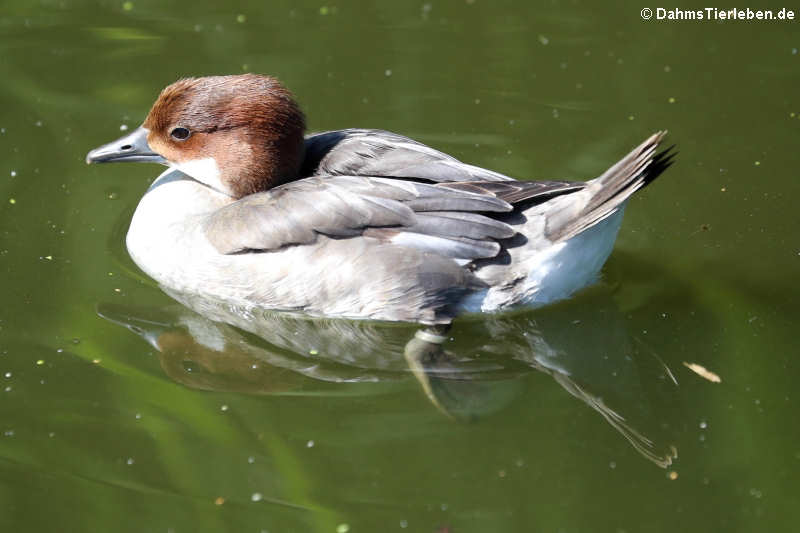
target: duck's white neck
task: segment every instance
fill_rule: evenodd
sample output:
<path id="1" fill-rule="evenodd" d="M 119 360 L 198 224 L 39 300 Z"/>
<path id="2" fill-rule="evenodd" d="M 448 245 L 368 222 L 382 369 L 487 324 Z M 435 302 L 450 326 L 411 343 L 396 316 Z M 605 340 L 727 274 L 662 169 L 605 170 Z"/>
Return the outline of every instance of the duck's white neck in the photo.
<path id="1" fill-rule="evenodd" d="M 193 177 L 176 166 L 168 169 L 156 178 L 140 201 L 133 219 L 146 215 L 152 223 L 163 222 L 172 222 L 194 216 L 206 214 L 217 210 L 235 200 L 230 196 L 203 182 Z"/>
<path id="2" fill-rule="evenodd" d="M 207 158 L 197 159 L 171 164 L 171 168 L 176 170 L 204 184 L 214 190 L 231 197 L 233 194 L 229 187 L 223 183 L 219 166 L 213 156 Z"/>

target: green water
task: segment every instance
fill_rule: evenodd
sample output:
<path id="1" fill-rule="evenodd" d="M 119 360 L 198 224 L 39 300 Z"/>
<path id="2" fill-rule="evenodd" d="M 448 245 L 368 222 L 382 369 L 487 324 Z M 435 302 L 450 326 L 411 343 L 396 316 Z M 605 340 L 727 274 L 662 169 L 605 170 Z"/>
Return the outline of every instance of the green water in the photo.
<path id="1" fill-rule="evenodd" d="M 523 2 L 227 2 L 97 2 L 5 0 L 0 12 L 0 531 L 438 532 L 541 531 L 562 532 L 795 531 L 800 520 L 797 332 L 800 260 L 798 132 L 800 128 L 800 35 L 796 22 L 644 22 L 641 3 Z M 602 283 L 554 307 L 456 323 L 444 352 L 427 349 L 410 358 L 414 327 L 259 316 L 255 333 L 209 321 L 176 304 L 130 262 L 123 241 L 132 210 L 159 168 L 151 165 L 85 166 L 85 152 L 140 124 L 160 88 L 180 76 L 246 72 L 280 76 L 301 101 L 312 130 L 371 126 L 403 133 L 474 164 L 522 178 L 587 178 L 597 174 L 656 129 L 668 129 L 680 152 L 675 166 L 631 202 Z M 694 362 L 718 374 L 722 383 L 711 383 L 683 365 Z"/>

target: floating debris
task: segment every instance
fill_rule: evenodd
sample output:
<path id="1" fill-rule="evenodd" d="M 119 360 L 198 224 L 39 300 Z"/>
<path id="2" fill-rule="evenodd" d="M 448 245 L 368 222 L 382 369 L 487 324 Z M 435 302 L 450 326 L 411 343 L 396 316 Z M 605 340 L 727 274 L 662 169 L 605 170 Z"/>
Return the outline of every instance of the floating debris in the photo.
<path id="1" fill-rule="evenodd" d="M 709 381 L 716 383 L 721 383 L 721 378 L 717 374 L 708 370 L 704 367 L 698 364 L 694 363 L 683 362 L 683 365 L 700 376 Z"/>
<path id="2" fill-rule="evenodd" d="M 350 529 L 350 528 L 349 524 L 345 523 L 340 523 L 336 528 L 336 533 L 348 533 Z"/>
<path id="3" fill-rule="evenodd" d="M 217 497 L 214 501 L 214 504 L 220 506 L 224 504 L 226 500 L 225 498 L 220 496 L 221 497 Z"/>
<path id="4" fill-rule="evenodd" d="M 670 471 L 668 474 L 668 478 L 671 480 L 676 480 L 678 477 L 678 473 L 675 471 Z"/>

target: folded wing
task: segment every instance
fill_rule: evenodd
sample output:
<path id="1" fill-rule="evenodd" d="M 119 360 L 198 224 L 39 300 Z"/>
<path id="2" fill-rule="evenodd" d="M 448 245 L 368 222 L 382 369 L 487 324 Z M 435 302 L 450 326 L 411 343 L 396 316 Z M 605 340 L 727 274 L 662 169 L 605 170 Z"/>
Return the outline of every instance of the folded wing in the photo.
<path id="1" fill-rule="evenodd" d="M 239 200 L 212 215 L 205 224 L 207 238 L 220 253 L 268 252 L 287 246 L 310 245 L 321 235 L 336 238 L 363 236 L 452 258 L 463 262 L 496 256 L 502 247 L 500 241 L 514 236 L 516 229 L 499 218 L 517 208 L 543 202 L 559 195 L 583 189 L 585 183 L 555 181 L 521 182 L 498 173 L 463 163 L 450 156 L 403 136 L 380 130 L 348 129 L 307 136 L 303 178 Z"/>
<path id="2" fill-rule="evenodd" d="M 407 179 L 345 175 L 326 175 L 309 177 L 240 199 L 213 214 L 205 223 L 206 236 L 215 248 L 223 254 L 276 250 L 288 246 L 313 244 L 320 234 L 337 239 L 363 235 L 402 246 L 411 247 L 467 262 L 474 259 L 493 257 L 501 251 L 499 241 L 512 237 L 516 232 L 512 226 L 496 218 L 514 210 L 516 205 L 539 202 L 583 187 L 582 183 L 548 182 L 484 181 L 423 183 Z"/>

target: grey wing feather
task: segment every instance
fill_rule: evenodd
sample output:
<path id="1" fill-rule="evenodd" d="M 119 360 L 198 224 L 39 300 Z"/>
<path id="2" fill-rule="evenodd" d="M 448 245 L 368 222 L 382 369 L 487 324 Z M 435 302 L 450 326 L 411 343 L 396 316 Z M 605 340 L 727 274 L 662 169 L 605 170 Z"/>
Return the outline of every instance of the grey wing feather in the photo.
<path id="1" fill-rule="evenodd" d="M 514 181 L 490 182 L 466 182 L 444 183 L 439 186 L 457 190 L 473 192 L 477 194 L 492 195 L 511 204 L 518 204 L 524 202 L 531 204 L 544 202 L 556 196 L 581 190 L 586 187 L 586 182 L 550 181 L 535 181 L 525 182 L 513 180 Z"/>
<path id="2" fill-rule="evenodd" d="M 500 247 L 494 240 L 512 237 L 516 233 L 512 227 L 487 215 L 493 212 L 507 212 L 513 209 L 512 205 L 494 195 L 418 183 L 380 178 L 344 176 L 307 178 L 242 198 L 212 214 L 205 222 L 204 231 L 211 244 L 221 253 L 228 254 L 250 251 L 270 251 L 286 246 L 313 243 L 320 234 L 335 237 L 349 237 L 362 234 L 401 246 L 408 246 L 450 257 L 465 259 L 491 257 L 499 253 Z"/>
<path id="3" fill-rule="evenodd" d="M 289 245 L 313 243 L 319 234 L 341 237 L 359 235 L 366 226 L 401 226 L 414 224 L 414 212 L 400 202 L 393 202 L 377 197 L 366 197 L 348 191 L 346 187 L 337 187 L 329 181 L 314 183 L 302 179 L 268 191 L 247 196 L 213 213 L 204 223 L 204 232 L 211 243 L 220 253 L 227 254 L 253 250 L 273 250 Z"/>
<path id="4" fill-rule="evenodd" d="M 475 239 L 498 239 L 511 238 L 516 231 L 507 224 L 477 213 L 452 212 L 446 211 L 439 212 L 432 211 L 416 214 L 416 223 L 408 229 L 417 233 L 455 237 L 465 237 Z"/>
<path id="5" fill-rule="evenodd" d="M 585 182 L 549 181 L 522 182 L 492 171 L 463 163 L 451 156 L 403 136 L 382 130 L 358 129 L 347 129 L 310 135 L 306 139 L 306 153 L 303 175 L 314 176 L 364 176 L 407 179 L 419 182 L 425 181 L 463 191 L 471 192 L 488 198 L 494 197 L 509 204 L 523 202 L 540 203 L 558 195 L 576 191 L 585 187 Z M 418 202 L 414 209 L 440 209 L 436 205 Z M 465 206 L 457 209 L 476 210 L 480 208 Z M 500 211 L 488 207 L 486 211 Z"/>
<path id="6" fill-rule="evenodd" d="M 302 176 L 331 175 L 378 176 L 419 179 L 437 183 L 460 181 L 504 181 L 513 179 L 502 174 L 463 163 L 453 157 L 403 136 L 382 130 L 362 129 L 346 129 L 309 135 L 306 139 L 306 153 Z"/>

